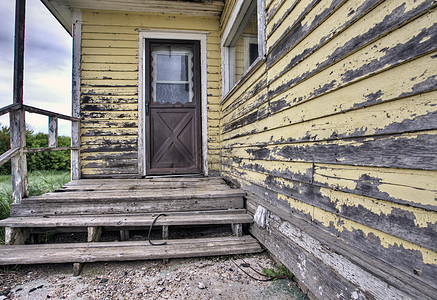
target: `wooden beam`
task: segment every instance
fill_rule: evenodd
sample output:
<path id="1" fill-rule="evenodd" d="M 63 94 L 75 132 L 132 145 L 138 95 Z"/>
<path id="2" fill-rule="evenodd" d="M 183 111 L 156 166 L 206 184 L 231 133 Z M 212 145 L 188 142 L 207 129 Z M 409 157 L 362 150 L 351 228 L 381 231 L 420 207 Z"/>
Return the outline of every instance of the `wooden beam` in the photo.
<path id="1" fill-rule="evenodd" d="M 101 236 L 102 230 L 100 226 L 91 226 L 87 228 L 88 235 L 87 240 L 89 242 L 97 242 L 99 241 Z"/>
<path id="2" fill-rule="evenodd" d="M 80 10 L 73 10 L 73 23 L 72 34 L 73 38 L 72 79 L 72 116 L 76 118 L 80 118 L 80 96 L 81 74 L 81 44 L 82 16 Z M 71 180 L 77 180 L 81 178 L 80 165 L 80 150 L 73 150 L 71 153 Z M 80 121 L 72 122 L 71 131 L 71 147 L 80 147 Z"/>
<path id="3" fill-rule="evenodd" d="M 49 123 L 48 127 L 49 131 L 48 136 L 48 147 L 57 147 L 58 143 L 58 118 L 56 117 L 50 116 L 49 119 Z"/>

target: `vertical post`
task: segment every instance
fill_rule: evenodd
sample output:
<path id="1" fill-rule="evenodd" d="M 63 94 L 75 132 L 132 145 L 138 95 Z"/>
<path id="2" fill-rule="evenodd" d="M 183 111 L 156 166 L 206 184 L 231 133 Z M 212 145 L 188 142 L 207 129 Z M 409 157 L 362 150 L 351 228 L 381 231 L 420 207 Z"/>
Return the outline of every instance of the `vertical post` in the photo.
<path id="1" fill-rule="evenodd" d="M 82 18 L 80 10 L 73 10 L 73 26 L 72 30 L 73 36 L 73 57 L 72 61 L 73 65 L 72 80 L 72 116 L 75 117 L 80 118 L 80 90 L 81 80 L 80 76 L 81 64 L 81 38 Z M 80 150 L 71 150 L 71 180 L 77 180 L 81 178 L 80 169 Z M 80 122 L 72 122 L 71 145 L 73 147 L 80 147 Z"/>
<path id="2" fill-rule="evenodd" d="M 21 203 L 21 199 L 28 195 L 27 170 L 26 155 L 25 157 L 24 148 L 26 143 L 25 136 L 26 131 L 25 124 L 25 114 L 24 110 L 20 109 L 10 113 L 11 149 L 20 148 L 19 154 L 13 157 L 11 161 L 12 184 L 13 192 L 13 203 Z M 23 89 L 24 67 L 24 47 L 25 25 L 25 12 L 26 0 L 16 0 L 15 23 L 14 52 L 14 70 L 13 93 L 13 104 L 23 104 Z"/>
<path id="3" fill-rule="evenodd" d="M 57 147 L 58 143 L 58 119 L 59 118 L 50 116 L 49 119 L 49 123 L 48 127 L 49 131 L 48 138 L 48 147 Z"/>

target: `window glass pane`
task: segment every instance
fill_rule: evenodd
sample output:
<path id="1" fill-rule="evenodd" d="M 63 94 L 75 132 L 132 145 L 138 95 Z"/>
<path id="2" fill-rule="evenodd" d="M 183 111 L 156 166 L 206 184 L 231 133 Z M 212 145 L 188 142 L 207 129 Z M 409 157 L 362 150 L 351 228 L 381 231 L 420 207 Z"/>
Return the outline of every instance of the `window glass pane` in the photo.
<path id="1" fill-rule="evenodd" d="M 235 84 L 248 69 L 251 64 L 255 61 L 258 56 L 258 22 L 256 5 L 253 5 L 247 13 L 248 14 L 244 22 L 240 25 L 238 38 L 234 46 L 234 53 L 235 51 L 234 60 L 234 76 L 233 84 Z"/>
<path id="2" fill-rule="evenodd" d="M 191 48 L 180 46 L 163 46 L 152 47 L 152 56 L 151 60 L 152 74 L 152 101 L 164 104 L 165 103 L 179 103 L 183 104 L 188 102 L 192 102 L 194 96 L 193 87 L 194 83 L 193 78 L 193 54 Z"/>
<path id="3" fill-rule="evenodd" d="M 157 102 L 164 103 L 177 103 L 175 102 L 186 103 L 190 99 L 189 90 L 189 84 L 181 84 L 161 83 L 157 83 L 156 88 L 156 96 Z"/>
<path id="4" fill-rule="evenodd" d="M 162 81 L 188 81 L 188 54 L 172 54 L 171 53 L 167 54 L 161 53 L 157 55 L 157 62 L 158 66 L 157 73 L 157 80 Z"/>

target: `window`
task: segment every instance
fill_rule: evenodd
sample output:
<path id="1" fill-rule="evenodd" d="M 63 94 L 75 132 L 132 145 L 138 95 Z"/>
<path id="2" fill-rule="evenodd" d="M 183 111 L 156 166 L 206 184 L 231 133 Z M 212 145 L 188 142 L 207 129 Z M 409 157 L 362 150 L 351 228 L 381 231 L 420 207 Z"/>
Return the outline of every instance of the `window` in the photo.
<path id="1" fill-rule="evenodd" d="M 257 65 L 263 60 L 265 54 L 264 11 L 264 0 L 238 0 L 224 33 L 222 41 L 223 94 L 226 94 L 253 69 Z"/>
<path id="2" fill-rule="evenodd" d="M 159 46 L 161 47 L 155 47 L 152 51 L 152 102 L 164 103 L 168 102 L 173 103 L 183 103 L 192 102 L 194 93 L 193 92 L 193 75 L 192 68 L 193 54 L 190 48 L 184 47 Z"/>

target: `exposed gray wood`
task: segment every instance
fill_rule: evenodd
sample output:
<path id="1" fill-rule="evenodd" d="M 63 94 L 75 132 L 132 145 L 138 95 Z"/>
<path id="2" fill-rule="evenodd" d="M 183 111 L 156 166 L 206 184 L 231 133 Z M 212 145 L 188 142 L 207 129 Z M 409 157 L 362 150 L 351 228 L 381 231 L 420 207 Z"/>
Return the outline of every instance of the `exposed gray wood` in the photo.
<path id="1" fill-rule="evenodd" d="M 81 10 L 73 10 L 72 33 L 73 38 L 72 79 L 72 116 L 78 118 L 80 117 L 80 103 L 81 63 L 81 39 L 82 25 Z M 74 180 L 80 179 L 81 175 L 80 168 L 80 150 L 73 150 L 71 153 L 71 179 Z M 80 122 L 77 121 L 72 123 L 71 130 L 71 147 L 79 147 L 80 143 Z"/>
<path id="2" fill-rule="evenodd" d="M 125 242 L 93 243 L 85 243 L 38 245 L 33 245 L 0 247 L 0 265 L 23 264 L 60 263 L 74 262 L 78 263 L 101 261 L 116 261 L 139 260 L 171 258 L 196 257 L 238 254 L 247 253 L 254 253 L 262 251 L 258 242 L 253 238 L 249 236 L 242 237 L 211 238 L 203 239 L 168 240 L 166 245 L 157 247 L 150 245 L 147 241 Z"/>
<path id="3" fill-rule="evenodd" d="M 269 230 L 262 230 L 257 226 L 251 227 L 251 233 L 255 235 L 266 247 L 276 255 L 278 249 L 297 249 L 303 249 L 313 254 L 321 250 L 318 255 L 313 256 L 309 255 L 304 255 L 311 260 L 315 257 L 326 263 L 332 267 L 338 268 L 339 266 L 337 258 L 328 259 L 322 255 L 335 255 L 343 256 L 342 261 L 349 260 L 355 265 L 353 268 L 360 272 L 367 272 L 378 278 L 385 280 L 389 285 L 413 295 L 418 292 L 430 295 L 434 294 L 435 288 L 430 287 L 436 284 L 424 283 L 420 277 L 404 272 L 397 267 L 382 260 L 377 256 L 373 256 L 348 243 L 344 242 L 340 239 L 326 231 L 319 229 L 310 222 L 304 221 L 291 212 L 274 206 L 270 204 L 258 197 L 251 196 L 248 201 L 255 205 L 263 205 L 269 212 Z M 295 265 L 303 262 L 295 262 L 293 268 L 285 262 L 291 261 L 299 256 L 299 251 L 289 250 L 294 254 L 288 258 L 280 259 L 293 271 Z M 296 233 L 295 239 L 288 237 L 278 231 L 287 230 L 292 227 L 301 233 Z M 264 242 L 264 238 L 271 234 L 275 235 L 280 234 L 280 238 L 271 236 L 271 244 Z M 356 273 L 353 272 L 344 278 L 357 280 Z M 308 277 L 308 280 L 319 280 L 324 278 L 316 277 Z M 276 247 L 283 242 L 287 242 L 285 248 Z M 375 284 L 375 282 L 365 281 L 360 284 Z M 287 256 L 287 253 L 281 251 L 280 257 Z M 345 268 L 340 274 L 350 269 Z M 379 293 L 381 291 L 377 290 L 373 292 Z M 308 247 L 302 247 L 305 243 Z M 365 277 L 368 275 L 359 275 Z M 280 222 L 284 222 L 282 226 Z M 426 297 L 423 299 L 430 299 Z M 322 250 L 325 249 L 326 253 Z"/>
<path id="4" fill-rule="evenodd" d="M 0 116 L 4 115 L 4 114 L 12 112 L 16 110 L 18 110 L 22 108 L 22 104 L 18 103 L 14 104 L 11 104 L 7 106 L 0 108 Z"/>
<path id="5" fill-rule="evenodd" d="M 169 234 L 169 226 L 167 225 L 163 225 L 162 228 L 162 239 L 164 240 L 168 240 Z"/>
<path id="6" fill-rule="evenodd" d="M 154 0 L 142 1 L 99 1 L 97 2 L 85 0 L 56 0 L 55 3 L 68 8 L 79 9 L 91 9 L 119 11 L 133 11 L 142 12 L 161 13 L 165 12 L 171 14 L 180 14 L 202 16 L 219 16 L 221 13 L 225 2 L 216 0 L 212 1 L 198 1 L 194 2 L 186 1 Z"/>
<path id="7" fill-rule="evenodd" d="M 7 162 L 19 152 L 21 150 L 18 148 L 14 148 L 16 149 L 10 149 L 4 153 L 0 156 L 0 166 Z"/>
<path id="8" fill-rule="evenodd" d="M 231 224 L 232 231 L 235 236 L 239 237 L 243 236 L 243 228 L 241 223 L 235 223 Z"/>
<path id="9" fill-rule="evenodd" d="M 12 157 L 11 160 L 12 189 L 12 203 L 20 203 L 24 195 L 24 184 L 22 176 L 22 163 L 23 155 L 21 139 L 20 128 L 21 119 L 24 114 L 20 113 L 23 111 L 16 111 L 10 113 L 10 133 L 11 149 L 19 149 L 19 154 Z"/>
<path id="10" fill-rule="evenodd" d="M 47 152 L 62 151 L 77 150 L 80 148 L 76 147 L 58 147 L 54 148 L 50 147 L 44 147 L 42 148 L 27 148 L 22 151 L 25 153 L 32 153 Z"/>
<path id="11" fill-rule="evenodd" d="M 23 227 L 27 226 L 35 228 L 66 227 L 110 226 L 118 227 L 135 226 L 150 226 L 157 214 L 155 213 L 147 214 L 122 214 L 100 215 L 84 215 L 46 216 L 22 217 L 11 217 L 0 221 L 0 226 L 19 227 Z M 165 216 L 161 216 L 155 223 L 157 226 L 166 225 L 176 226 L 177 225 L 202 225 L 213 224 L 252 223 L 252 217 L 246 213 L 246 209 L 231 209 L 229 210 L 205 211 L 175 212 L 169 213 Z"/>
<path id="12" fill-rule="evenodd" d="M 28 229 L 24 228 L 16 228 L 6 227 L 5 230 L 5 245 L 24 245 L 25 241 L 29 238 L 30 232 Z"/>
<path id="13" fill-rule="evenodd" d="M 49 120 L 48 131 L 49 129 L 48 138 L 48 147 L 57 147 L 58 145 L 58 118 L 56 117 L 51 116 L 50 115 Z"/>
<path id="14" fill-rule="evenodd" d="M 101 236 L 102 230 L 103 229 L 99 226 L 89 226 L 87 229 L 87 233 L 88 233 L 87 237 L 87 241 L 90 242 L 99 242 Z"/>
<path id="15" fill-rule="evenodd" d="M 121 230 L 120 231 L 120 241 L 125 241 L 129 240 L 129 230 L 127 229 L 123 229 Z"/>
<path id="16" fill-rule="evenodd" d="M 42 109 L 27 105 L 23 105 L 23 109 L 28 112 L 37 114 L 44 115 L 50 117 L 55 117 L 59 119 L 68 120 L 68 121 L 77 122 L 81 120 L 77 117 L 74 117 L 46 110 Z"/>
<path id="17" fill-rule="evenodd" d="M 81 272 L 83 267 L 83 263 L 74 263 L 73 266 L 73 276 L 79 276 Z"/>

